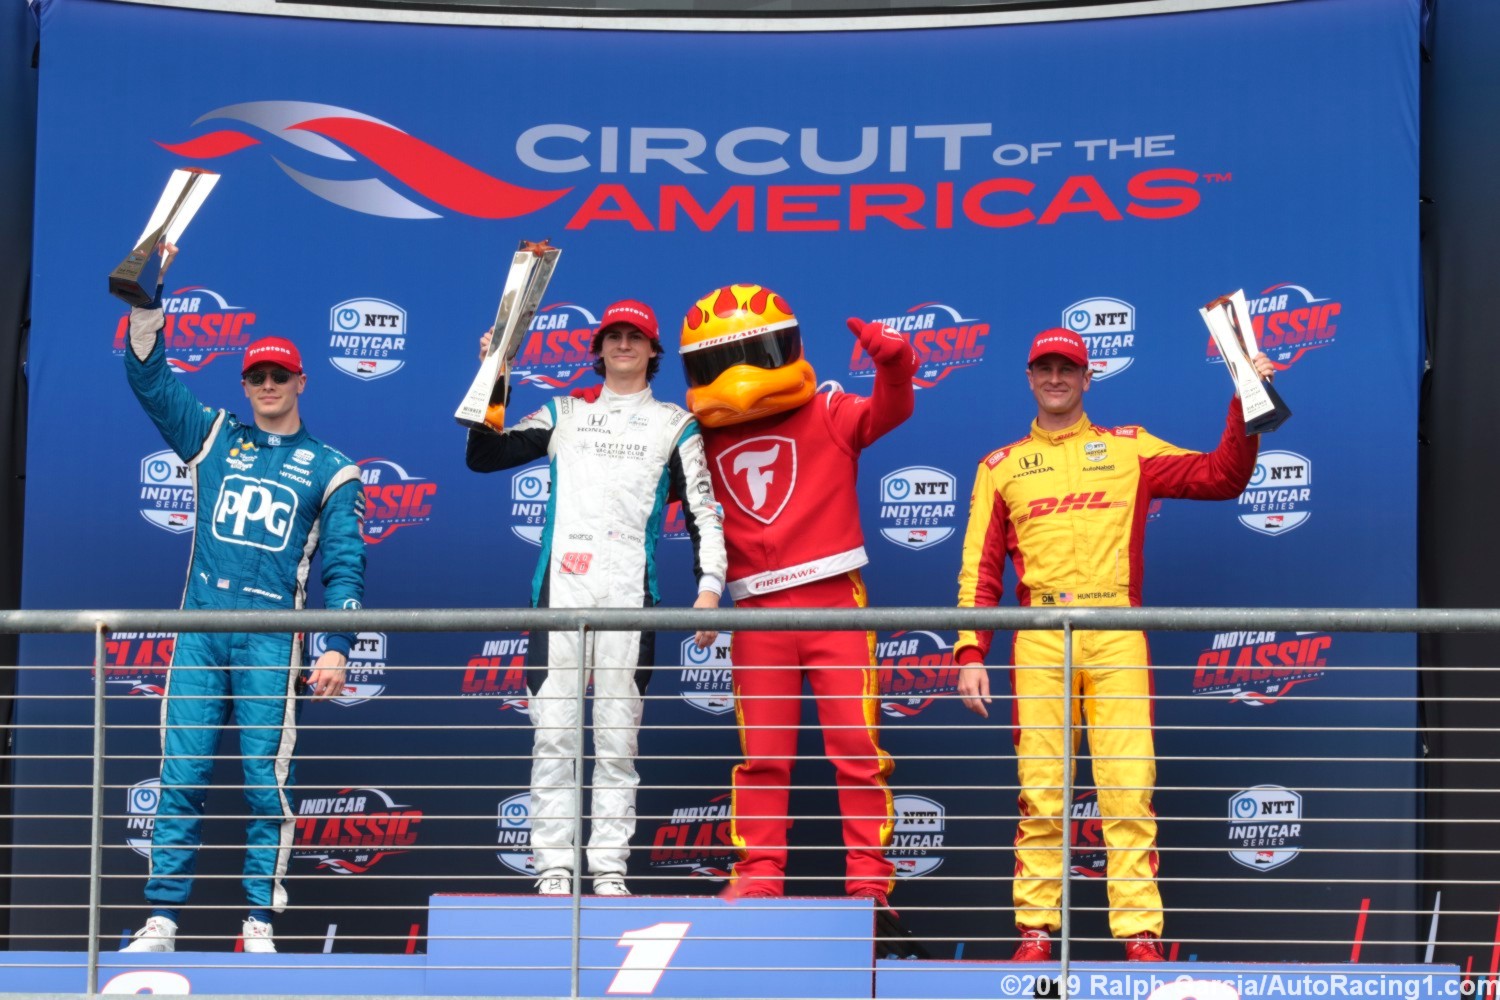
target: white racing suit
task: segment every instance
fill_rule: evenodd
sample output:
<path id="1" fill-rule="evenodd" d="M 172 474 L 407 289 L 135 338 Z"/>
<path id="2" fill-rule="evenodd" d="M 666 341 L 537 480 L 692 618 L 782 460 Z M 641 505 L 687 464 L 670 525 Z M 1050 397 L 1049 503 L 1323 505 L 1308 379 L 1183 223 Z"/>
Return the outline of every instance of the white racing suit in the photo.
<path id="1" fill-rule="evenodd" d="M 694 553 L 694 570 L 698 591 L 721 592 L 727 567 L 721 517 L 715 501 L 697 422 L 682 408 L 654 399 L 649 389 L 627 397 L 604 389 L 596 401 L 557 396 L 501 434 L 477 428 L 468 437 L 466 462 L 473 471 L 490 472 L 549 457 L 551 488 L 532 596 L 534 607 L 642 607 L 659 603 L 655 549 L 662 532 L 670 490 L 679 498 Z M 644 691 L 654 653 L 654 637 L 647 632 L 590 631 L 583 661 L 594 682 L 594 748 L 588 865 L 592 876 L 625 874 L 639 779 L 635 767 Z M 571 870 L 579 819 L 574 762 L 577 755 L 580 666 L 577 632 L 533 633 L 528 654 L 529 706 L 535 731 L 531 796 L 532 847 L 536 871 Z"/>

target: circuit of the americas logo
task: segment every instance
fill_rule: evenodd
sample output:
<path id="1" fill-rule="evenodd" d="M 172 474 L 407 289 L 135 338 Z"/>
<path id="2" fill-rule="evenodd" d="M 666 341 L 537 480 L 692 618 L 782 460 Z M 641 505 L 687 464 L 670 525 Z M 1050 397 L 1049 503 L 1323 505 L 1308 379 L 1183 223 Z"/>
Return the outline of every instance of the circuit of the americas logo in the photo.
<path id="1" fill-rule="evenodd" d="M 1286 865 L 1300 853 L 1302 835 L 1303 799 L 1300 793 L 1281 786 L 1268 784 L 1255 786 L 1232 795 L 1228 803 L 1228 836 L 1231 858 L 1240 865 L 1260 871 L 1266 871 Z"/>
<path id="2" fill-rule="evenodd" d="M 388 857 L 404 853 L 416 843 L 423 814 L 421 809 L 398 803 L 383 790 L 371 788 L 346 788 L 329 795 L 310 795 L 297 802 L 293 858 L 316 862 L 316 869 L 347 875 L 363 874 Z"/>

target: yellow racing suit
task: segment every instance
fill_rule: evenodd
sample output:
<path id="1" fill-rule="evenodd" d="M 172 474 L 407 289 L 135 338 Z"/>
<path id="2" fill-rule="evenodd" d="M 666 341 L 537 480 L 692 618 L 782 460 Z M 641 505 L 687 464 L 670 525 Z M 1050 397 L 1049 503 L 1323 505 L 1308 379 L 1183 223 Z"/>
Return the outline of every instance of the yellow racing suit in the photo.
<path id="1" fill-rule="evenodd" d="M 1004 559 L 1008 555 L 1016 571 L 1018 602 L 1024 606 L 1136 606 L 1140 604 L 1144 531 L 1152 498 L 1229 499 L 1244 491 L 1254 469 L 1258 438 L 1245 435 L 1240 402 L 1230 404 L 1222 439 L 1214 452 L 1202 453 L 1176 447 L 1135 426 L 1101 428 L 1085 417 L 1062 431 L 1045 431 L 1034 423 L 1028 437 L 991 453 L 980 463 L 972 495 L 959 582 L 959 606 L 996 606 L 1001 598 Z M 1156 884 L 1156 825 L 1150 799 L 1155 779 L 1149 652 L 1143 632 L 1074 632 L 1072 710 L 1075 723 L 1086 718 L 1106 850 L 1111 932 L 1118 938 L 1162 931 L 1161 899 Z M 1013 728 L 1021 784 L 1014 892 L 1018 927 L 1060 928 L 1062 802 L 1063 649 L 1062 632 L 1018 631 L 1013 650 Z M 954 651 L 959 664 L 980 665 L 989 651 L 992 633 L 961 631 Z"/>

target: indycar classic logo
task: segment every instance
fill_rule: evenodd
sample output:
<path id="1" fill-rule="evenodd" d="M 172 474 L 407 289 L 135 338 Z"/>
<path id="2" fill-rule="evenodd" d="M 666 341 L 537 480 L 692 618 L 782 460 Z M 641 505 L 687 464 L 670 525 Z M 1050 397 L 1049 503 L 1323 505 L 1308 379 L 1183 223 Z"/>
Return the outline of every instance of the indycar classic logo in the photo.
<path id="1" fill-rule="evenodd" d="M 944 470 L 922 465 L 895 470 L 880 479 L 880 529 L 882 537 L 902 547 L 919 550 L 938 544 L 953 535 L 956 529 L 955 477 Z"/>
<path id="2" fill-rule="evenodd" d="M 703 712 L 713 715 L 725 715 L 734 712 L 734 697 L 732 681 L 732 646 L 733 632 L 719 632 L 714 643 L 706 648 L 699 648 L 691 637 L 683 640 L 680 649 L 681 668 L 680 694 L 684 701 Z"/>
<path id="3" fill-rule="evenodd" d="M 339 303 L 330 308 L 330 361 L 339 371 L 361 380 L 371 380 L 393 374 L 404 366 L 403 354 L 406 348 L 407 318 L 405 310 L 393 303 L 377 298 L 356 298 Z"/>
<path id="4" fill-rule="evenodd" d="M 366 504 L 362 535 L 368 544 L 378 544 L 402 528 L 427 523 L 431 520 L 432 500 L 438 488 L 435 482 L 410 474 L 396 462 L 383 458 L 369 458 L 358 461 Z"/>
<path id="5" fill-rule="evenodd" d="M 957 696 L 959 669 L 954 660 L 953 644 L 936 632 L 912 630 L 877 635 L 875 654 L 878 668 L 882 714 L 888 718 L 905 719 L 919 715 L 941 699 Z"/>
<path id="6" fill-rule="evenodd" d="M 885 855 L 893 863 L 896 875 L 901 878 L 915 878 L 929 874 L 941 866 L 944 858 L 941 852 L 944 846 L 946 815 L 945 807 L 937 800 L 913 794 L 902 794 L 893 797 L 895 820 L 890 844 Z"/>
<path id="7" fill-rule="evenodd" d="M 938 302 L 926 302 L 910 307 L 904 314 L 877 318 L 879 322 L 908 336 L 918 356 L 920 366 L 912 378 L 917 389 L 930 389 L 960 368 L 978 365 L 983 359 L 990 329 L 989 322 L 962 315 L 955 307 Z M 850 357 L 850 376 L 857 378 L 874 377 L 873 361 L 856 339 Z"/>
<path id="8" fill-rule="evenodd" d="M 253 328 L 257 315 L 243 306 L 230 304 L 223 295 L 207 287 L 187 286 L 163 296 L 164 325 L 162 333 L 168 363 L 180 372 L 197 372 L 220 357 L 240 355 L 257 335 Z M 127 349 L 129 318 L 128 314 L 119 319 L 114 340 L 114 353 L 121 357 Z"/>
<path id="9" fill-rule="evenodd" d="M 1298 792 L 1276 785 L 1258 785 L 1235 794 L 1229 799 L 1228 808 L 1230 857 L 1239 864 L 1260 871 L 1266 871 L 1283 866 L 1299 854 L 1302 834 L 1303 798 Z"/>
<path id="10" fill-rule="evenodd" d="M 417 842 L 419 826 L 423 818 L 422 810 L 396 802 L 382 790 L 370 788 L 346 788 L 330 796 L 310 796 L 299 801 L 295 823 L 293 858 L 318 862 L 315 869 L 344 874 L 363 874 L 387 857 L 404 853 Z"/>
<path id="11" fill-rule="evenodd" d="M 513 633 L 485 641 L 479 655 L 470 658 L 467 663 L 461 686 L 461 697 L 498 698 L 500 711 L 513 713 L 519 722 L 529 719 L 529 694 L 526 675 L 526 661 L 530 636 L 526 633 Z"/>
<path id="12" fill-rule="evenodd" d="M 718 882 L 729 877 L 739 856 L 731 837 L 731 793 L 723 793 L 705 803 L 681 806 L 672 809 L 669 818 L 659 824 L 653 834 L 648 864 L 653 873 L 681 873 Z"/>
<path id="13" fill-rule="evenodd" d="M 167 680 L 167 668 L 171 663 L 176 638 L 174 633 L 137 633 L 122 632 L 110 634 L 105 644 L 105 680 L 107 684 L 125 686 L 127 695 L 160 696 L 164 694 Z"/>
<path id="14" fill-rule="evenodd" d="M 1319 632 L 1297 632 L 1284 639 L 1275 632 L 1240 632 L 1219 633 L 1213 637 L 1211 647 L 1200 652 L 1192 681 L 1192 694 L 1213 697 L 1228 697 L 1230 701 L 1257 706 L 1273 704 L 1297 687 L 1323 678 L 1326 674 L 1327 654 L 1333 643 L 1330 634 Z"/>
<path id="15" fill-rule="evenodd" d="M 1247 488 L 1239 497 L 1237 514 L 1241 523 L 1252 530 L 1267 535 L 1280 535 L 1299 527 L 1311 517 L 1311 462 L 1306 457 L 1292 452 L 1275 450 L 1261 452 Z"/>
<path id="16" fill-rule="evenodd" d="M 1071 809 L 1072 825 L 1070 870 L 1073 878 L 1102 878 L 1106 876 L 1108 856 L 1103 834 L 1103 822 L 1095 789 L 1088 789 L 1076 794 Z"/>
<path id="17" fill-rule="evenodd" d="M 140 514 L 151 524 L 173 533 L 183 533 L 192 530 L 196 508 L 193 476 L 190 466 L 169 449 L 148 454 L 140 462 Z"/>
<path id="18" fill-rule="evenodd" d="M 546 512 L 550 495 L 550 464 L 544 463 L 524 468 L 512 475 L 511 484 L 511 530 L 519 539 L 540 547 L 546 519 Z"/>
<path id="19" fill-rule="evenodd" d="M 178 156 L 208 161 L 252 150 L 267 155 L 285 175 L 315 197 L 353 211 L 398 220 L 439 218 L 444 211 L 483 219 L 512 219 L 557 206 L 567 212 L 567 230 L 609 225 L 639 231 L 716 230 L 798 232 L 983 228 L 1174 219 L 1196 211 L 1202 199 L 1199 171 L 1178 165 L 1143 168 L 1143 159 L 1178 156 L 1172 135 L 1020 143 L 995 140 L 995 123 L 847 125 L 829 129 L 774 125 L 776 113 L 750 107 L 743 122 L 728 121 L 711 132 L 664 123 L 586 127 L 560 121 L 526 126 L 513 138 L 511 176 L 537 176 L 535 187 L 501 179 L 390 123 L 358 110 L 303 101 L 253 101 L 210 110 L 191 123 L 201 134 L 157 145 Z M 1046 160 L 1058 165 L 1039 180 L 1016 173 Z M 943 180 L 912 182 L 914 165 L 942 171 Z M 582 174 L 594 182 L 555 188 L 559 175 Z M 771 183 L 771 177 L 794 171 L 793 183 Z"/>
<path id="20" fill-rule="evenodd" d="M 1094 297 L 1077 302 L 1062 311 L 1062 326 L 1080 335 L 1086 344 L 1094 380 L 1106 379 L 1121 373 L 1131 366 L 1134 359 L 1136 322 L 1134 306 L 1120 299 L 1109 297 Z"/>
<path id="21" fill-rule="evenodd" d="M 1336 320 L 1341 312 L 1341 303 L 1335 299 L 1318 296 L 1304 286 L 1288 283 L 1270 286 L 1255 297 L 1247 295 L 1247 302 L 1258 343 L 1278 370 L 1288 369 L 1310 351 L 1332 345 L 1337 331 Z M 1224 362 L 1211 336 L 1207 345 L 1207 359 L 1215 364 Z"/>
<path id="22" fill-rule="evenodd" d="M 536 876 L 536 870 L 531 845 L 531 801 L 529 792 L 522 792 L 502 800 L 497 807 L 498 850 L 497 858 L 506 867 L 523 875 Z"/>
<path id="23" fill-rule="evenodd" d="M 599 324 L 599 319 L 583 306 L 572 303 L 556 303 L 539 310 L 533 318 L 512 365 L 513 372 L 521 385 L 532 385 L 550 392 L 565 389 L 591 373 L 595 358 L 590 349 Z"/>
<path id="24" fill-rule="evenodd" d="M 160 777 L 154 777 L 136 783 L 126 789 L 126 842 L 136 853 L 149 858 L 154 830 L 154 824 L 160 801 Z"/>
<path id="25" fill-rule="evenodd" d="M 385 633 L 363 632 L 356 634 L 348 655 L 343 694 L 331 699 L 335 704 L 346 707 L 363 704 L 382 694 L 386 688 L 387 655 L 388 641 Z M 314 632 L 308 639 L 309 656 L 315 662 L 327 649 L 327 634 Z"/>

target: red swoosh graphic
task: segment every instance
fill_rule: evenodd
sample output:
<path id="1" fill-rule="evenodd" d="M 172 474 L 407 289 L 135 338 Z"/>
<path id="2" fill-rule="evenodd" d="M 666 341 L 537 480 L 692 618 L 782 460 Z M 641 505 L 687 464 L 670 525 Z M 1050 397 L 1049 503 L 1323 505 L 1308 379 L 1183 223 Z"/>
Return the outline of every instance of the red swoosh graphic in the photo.
<path id="1" fill-rule="evenodd" d="M 566 381 L 556 379 L 542 374 L 533 374 L 526 377 L 527 381 L 536 381 L 556 389 L 564 388 L 575 382 L 593 369 L 590 368 L 582 368 Z"/>
<path id="2" fill-rule="evenodd" d="M 337 141 L 359 153 L 425 197 L 451 210 L 475 217 L 491 219 L 513 218 L 545 208 L 573 189 L 542 191 L 514 185 L 489 175 L 414 137 L 385 125 L 353 118 L 327 117 L 302 122 L 289 128 L 307 131 Z"/>
<path id="3" fill-rule="evenodd" d="M 168 144 L 157 141 L 157 145 L 172 153 L 194 159 L 209 159 L 221 157 L 260 143 L 258 139 L 242 133 L 230 130 L 220 130 L 177 144 Z"/>

